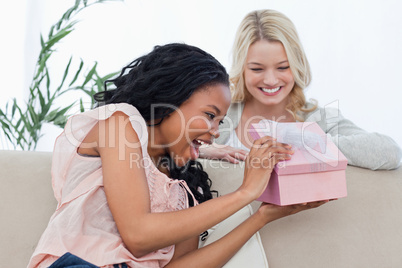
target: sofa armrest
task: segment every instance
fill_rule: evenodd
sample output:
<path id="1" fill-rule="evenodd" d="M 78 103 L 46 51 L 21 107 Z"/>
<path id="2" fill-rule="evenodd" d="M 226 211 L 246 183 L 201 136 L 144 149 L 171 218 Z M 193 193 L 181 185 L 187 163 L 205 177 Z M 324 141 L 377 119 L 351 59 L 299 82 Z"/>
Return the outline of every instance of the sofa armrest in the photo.
<path id="1" fill-rule="evenodd" d="M 1 239 L 0 246 L 0 264 L 10 267 L 26 267 L 38 241 L 56 207 L 57 203 L 53 195 L 50 172 L 51 166 L 51 153 L 41 152 L 11 151 L 0 150 L 0 196 L 1 200 L 0 205 L 0 235 Z"/>

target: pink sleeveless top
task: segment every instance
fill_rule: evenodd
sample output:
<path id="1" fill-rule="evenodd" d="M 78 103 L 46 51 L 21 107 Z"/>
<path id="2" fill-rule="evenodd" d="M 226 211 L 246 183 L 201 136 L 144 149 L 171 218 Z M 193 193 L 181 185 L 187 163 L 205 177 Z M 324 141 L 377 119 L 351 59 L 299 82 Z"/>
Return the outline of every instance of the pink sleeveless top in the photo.
<path id="1" fill-rule="evenodd" d="M 140 258 L 134 257 L 125 247 L 119 234 L 108 205 L 103 187 L 102 167 L 100 157 L 92 157 L 82 156 L 77 153 L 77 149 L 85 137 L 98 121 L 107 119 L 115 112 L 120 111 L 128 115 L 132 126 L 140 139 L 143 156 L 141 164 L 145 170 L 150 193 L 151 212 L 163 212 L 179 210 L 188 208 L 187 192 L 191 193 L 184 181 L 172 180 L 156 168 L 147 153 L 148 135 L 145 121 L 136 108 L 128 104 L 111 104 L 71 117 L 68 122 L 63 132 L 56 140 L 52 163 L 52 184 L 55 196 L 58 203 L 57 208 L 40 240 L 27 267 L 47 267 L 65 253 L 70 252 L 87 261 L 102 267 L 113 267 L 113 264 L 125 263 L 130 267 L 164 267 L 171 259 L 174 252 L 174 245 L 158 250 Z"/>

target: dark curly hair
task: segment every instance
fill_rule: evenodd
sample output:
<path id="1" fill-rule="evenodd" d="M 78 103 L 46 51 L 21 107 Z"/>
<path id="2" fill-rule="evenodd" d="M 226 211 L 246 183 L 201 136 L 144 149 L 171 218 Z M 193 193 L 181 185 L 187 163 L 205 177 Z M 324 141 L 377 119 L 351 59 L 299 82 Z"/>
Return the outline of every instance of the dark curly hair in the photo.
<path id="1" fill-rule="evenodd" d="M 122 69 L 120 75 L 116 78 L 105 82 L 105 91 L 97 93 L 93 96 L 98 106 L 113 103 L 127 103 L 136 107 L 146 121 L 152 125 L 160 124 L 165 117 L 171 113 L 191 96 L 195 92 L 216 84 L 221 84 L 229 86 L 229 77 L 224 67 L 212 56 L 199 48 L 184 44 L 174 43 L 156 47 L 148 54 L 138 58 Z M 191 160 L 183 167 L 177 167 L 170 157 L 166 158 L 172 179 L 185 180 L 199 204 L 213 197 L 210 189 L 211 183 L 206 172 L 202 171 L 202 166 L 199 162 Z M 116 87 L 110 90 L 106 87 L 111 83 Z"/>

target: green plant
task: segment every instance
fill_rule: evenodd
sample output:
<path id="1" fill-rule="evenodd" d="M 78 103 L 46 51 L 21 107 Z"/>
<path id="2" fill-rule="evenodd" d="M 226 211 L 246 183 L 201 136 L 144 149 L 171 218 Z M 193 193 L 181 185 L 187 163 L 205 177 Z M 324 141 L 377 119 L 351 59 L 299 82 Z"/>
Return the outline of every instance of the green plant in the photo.
<path id="1" fill-rule="evenodd" d="M 68 112 L 71 107 L 76 104 L 75 102 L 63 107 L 54 108 L 56 99 L 71 90 L 79 90 L 90 96 L 97 92 L 102 91 L 104 81 L 115 75 L 116 73 L 100 76 L 97 70 L 97 62 L 86 74 L 84 71 L 84 63 L 82 58 L 70 82 L 66 85 L 66 81 L 72 69 L 72 56 L 68 61 L 61 80 L 57 87 L 53 87 L 53 82 L 49 73 L 48 62 L 50 58 L 55 52 L 56 45 L 73 31 L 77 21 L 72 20 L 80 11 L 94 4 L 113 1 L 122 1 L 120 0 L 99 0 L 95 1 L 81 0 L 76 0 L 74 5 L 65 12 L 57 23 L 51 26 L 49 33 L 46 40 L 40 35 L 41 49 L 36 65 L 32 82 L 29 89 L 29 94 L 27 102 L 23 105 L 19 105 L 15 98 L 7 102 L 4 110 L 0 109 L 0 122 L 2 126 L 2 131 L 15 149 L 30 150 L 35 150 L 37 144 L 42 135 L 41 131 L 44 124 L 49 123 L 62 127 L 64 127 L 68 117 Z M 79 99 L 81 112 L 84 111 L 83 100 Z"/>

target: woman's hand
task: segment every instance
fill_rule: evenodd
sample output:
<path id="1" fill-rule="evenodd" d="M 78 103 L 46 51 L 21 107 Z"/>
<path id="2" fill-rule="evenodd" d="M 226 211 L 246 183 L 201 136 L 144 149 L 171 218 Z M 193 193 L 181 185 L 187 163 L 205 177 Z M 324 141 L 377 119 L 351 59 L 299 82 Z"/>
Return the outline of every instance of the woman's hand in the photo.
<path id="1" fill-rule="evenodd" d="M 236 164 L 239 163 L 239 160 L 243 161 L 246 159 L 248 152 L 242 149 L 235 148 L 227 145 L 219 145 L 215 143 L 212 144 L 212 145 L 204 147 L 200 147 L 200 158 L 219 160 L 223 160 L 232 163 Z"/>
<path id="2" fill-rule="evenodd" d="M 264 218 L 266 222 L 264 223 L 268 223 L 277 219 L 285 217 L 294 214 L 298 213 L 298 212 L 314 208 L 316 208 L 324 204 L 329 202 L 331 200 L 322 200 L 324 201 L 319 201 L 299 204 L 284 206 L 280 206 L 268 203 L 262 203 L 257 213 L 258 213 Z"/>
<path id="3" fill-rule="evenodd" d="M 270 136 L 266 136 L 255 141 L 246 159 L 243 183 L 239 190 L 244 190 L 250 194 L 251 194 L 254 199 L 258 198 L 263 192 L 267 186 L 274 166 L 280 161 L 289 160 L 294 152 L 291 149 L 291 145 L 278 142 Z"/>

